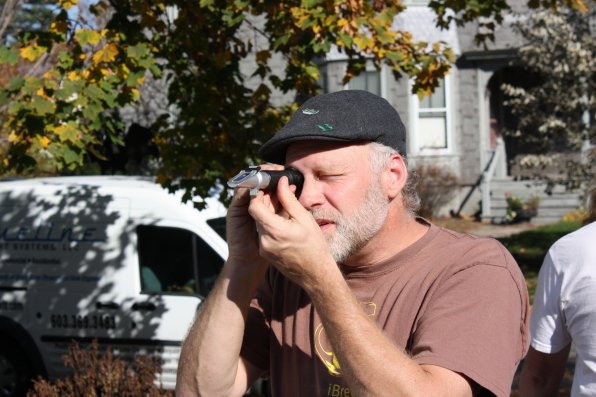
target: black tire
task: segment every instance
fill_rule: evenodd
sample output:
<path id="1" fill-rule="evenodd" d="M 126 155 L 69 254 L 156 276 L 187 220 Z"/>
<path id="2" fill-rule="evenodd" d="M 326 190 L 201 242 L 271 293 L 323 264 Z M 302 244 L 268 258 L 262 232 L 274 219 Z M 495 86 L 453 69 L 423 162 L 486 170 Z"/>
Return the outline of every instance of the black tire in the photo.
<path id="1" fill-rule="evenodd" d="M 25 397 L 28 390 L 32 384 L 32 379 L 35 374 L 30 365 L 24 352 L 20 350 L 16 344 L 9 340 L 3 340 L 0 346 L 0 397 Z"/>

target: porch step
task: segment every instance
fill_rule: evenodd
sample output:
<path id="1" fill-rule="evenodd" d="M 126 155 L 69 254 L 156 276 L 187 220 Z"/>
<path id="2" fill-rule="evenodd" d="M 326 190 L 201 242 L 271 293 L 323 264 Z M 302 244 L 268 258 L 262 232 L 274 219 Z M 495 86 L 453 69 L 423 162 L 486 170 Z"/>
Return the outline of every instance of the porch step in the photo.
<path id="1" fill-rule="evenodd" d="M 531 219 L 531 223 L 540 224 L 556 223 L 567 213 L 581 207 L 581 191 L 566 191 L 564 186 L 555 186 L 551 195 L 545 193 L 546 184 L 542 182 L 526 181 L 516 181 L 509 179 L 497 179 L 491 181 L 491 207 L 491 211 L 490 216 L 483 216 L 483 219 L 495 222 L 500 222 L 504 220 L 507 208 L 507 195 L 515 195 L 524 201 L 532 196 L 536 196 L 540 197 L 540 203 L 537 211 L 537 215 Z"/>

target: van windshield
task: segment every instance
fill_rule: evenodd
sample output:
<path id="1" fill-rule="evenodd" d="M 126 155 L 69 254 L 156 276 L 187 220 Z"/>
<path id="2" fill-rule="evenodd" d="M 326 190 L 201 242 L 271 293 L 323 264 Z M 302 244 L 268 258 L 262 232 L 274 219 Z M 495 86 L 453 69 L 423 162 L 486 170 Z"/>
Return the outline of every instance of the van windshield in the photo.
<path id="1" fill-rule="evenodd" d="M 207 222 L 211 228 L 213 228 L 225 241 L 226 239 L 226 217 L 217 217 L 219 218 L 215 218 L 207 220 Z"/>

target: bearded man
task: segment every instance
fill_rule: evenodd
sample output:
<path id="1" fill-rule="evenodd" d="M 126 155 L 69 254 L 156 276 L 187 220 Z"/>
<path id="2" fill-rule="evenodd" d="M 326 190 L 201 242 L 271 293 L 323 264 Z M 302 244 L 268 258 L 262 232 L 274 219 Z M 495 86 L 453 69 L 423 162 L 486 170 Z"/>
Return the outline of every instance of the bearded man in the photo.
<path id="1" fill-rule="evenodd" d="M 419 203 L 406 163 L 406 131 L 398 113 L 386 100 L 367 92 L 348 90 L 314 97 L 304 103 L 282 130 L 262 146 L 260 154 L 266 161 L 284 166 L 264 166 L 268 169 L 294 168 L 302 173 L 304 182 L 298 199 L 286 177 L 281 178 L 273 194 L 261 190 L 251 196 L 247 188 L 237 188 L 227 216 L 228 258 L 214 289 L 200 310 L 184 344 L 178 366 L 177 396 L 241 396 L 258 377 L 269 377 L 273 396 L 509 396 L 514 372 L 528 348 L 528 293 L 522 274 L 510 254 L 494 239 L 482 239 L 449 231 L 416 216 Z"/>

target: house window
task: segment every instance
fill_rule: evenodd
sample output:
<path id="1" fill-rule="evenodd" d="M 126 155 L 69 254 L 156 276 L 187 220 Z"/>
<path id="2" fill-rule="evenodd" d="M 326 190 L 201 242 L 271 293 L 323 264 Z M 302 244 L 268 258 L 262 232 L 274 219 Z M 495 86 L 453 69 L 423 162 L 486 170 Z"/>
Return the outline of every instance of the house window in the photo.
<path id="1" fill-rule="evenodd" d="M 449 127 L 449 107 L 448 94 L 449 82 L 447 78 L 440 83 L 431 95 L 419 100 L 417 96 L 413 97 L 416 110 L 414 139 L 416 151 L 419 152 L 445 150 L 449 149 L 450 128 Z"/>
<path id="2" fill-rule="evenodd" d="M 352 78 L 349 83 L 349 89 L 356 90 L 364 90 L 379 96 L 381 96 L 381 75 L 379 71 L 375 70 L 365 70 L 358 75 Z"/>

